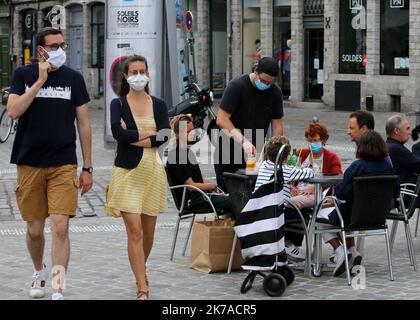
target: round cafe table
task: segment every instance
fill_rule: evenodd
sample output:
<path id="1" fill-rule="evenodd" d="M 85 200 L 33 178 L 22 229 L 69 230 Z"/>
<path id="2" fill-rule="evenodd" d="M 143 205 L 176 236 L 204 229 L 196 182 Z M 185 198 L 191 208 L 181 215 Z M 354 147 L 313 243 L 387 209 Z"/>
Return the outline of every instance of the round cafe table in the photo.
<path id="1" fill-rule="evenodd" d="M 252 171 L 244 169 L 238 169 L 236 173 L 236 174 L 248 176 L 249 177 L 252 188 L 253 190 L 255 187 L 255 186 L 257 179 L 258 175 L 258 171 L 256 171 L 252 170 Z"/>

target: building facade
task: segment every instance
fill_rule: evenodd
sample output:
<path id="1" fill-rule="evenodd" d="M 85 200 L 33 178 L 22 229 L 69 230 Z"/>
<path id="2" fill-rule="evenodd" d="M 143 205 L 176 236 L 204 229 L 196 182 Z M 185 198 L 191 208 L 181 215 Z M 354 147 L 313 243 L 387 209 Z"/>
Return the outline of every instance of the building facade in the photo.
<path id="1" fill-rule="evenodd" d="M 199 84 L 210 87 L 220 98 L 227 83 L 236 76 L 250 72 L 258 59 L 264 56 L 272 56 L 278 61 L 282 72 L 277 80 L 292 106 L 304 107 L 321 106 L 331 109 L 344 110 L 366 109 L 377 111 L 412 111 L 419 107 L 420 89 L 417 84 L 420 80 L 420 22 L 416 20 L 420 12 L 420 0 L 208 0 L 174 0 L 176 9 L 177 49 L 179 60 L 179 73 L 181 82 L 186 75 L 195 75 Z M 63 0 L 53 1 L 11 0 L 11 11 L 0 5 L 0 35 L 1 53 L 11 51 L 12 68 L 24 63 L 31 56 L 35 54 L 35 35 L 38 28 L 51 25 L 51 10 L 57 3 L 65 7 L 66 21 L 65 36 L 69 43 L 69 65 L 83 73 L 92 96 L 102 97 L 104 88 L 104 59 L 105 1 L 95 0 Z M 186 27 L 185 14 L 187 10 L 192 12 L 194 19 L 190 30 Z M 0 71 L 4 79 L 7 75 L 6 62 L 2 54 L 0 61 Z M 8 23 L 12 26 L 12 39 L 8 42 L 5 36 L 11 32 Z"/>
<path id="2" fill-rule="evenodd" d="M 12 46 L 11 55 L 13 68 L 22 65 L 32 57 L 37 57 L 36 49 L 35 36 L 40 28 L 51 26 L 55 22 L 53 12 L 54 6 L 59 5 L 64 6 L 65 12 L 60 14 L 65 16 L 65 26 L 63 29 L 64 36 L 69 45 L 67 52 L 68 56 L 67 62 L 70 67 L 83 73 L 90 93 L 92 97 L 99 97 L 103 96 L 104 88 L 104 67 L 105 1 L 99 0 L 72 0 L 48 1 L 12 0 Z"/>
<path id="3" fill-rule="evenodd" d="M 277 81 L 285 92 L 290 89 L 290 102 L 292 106 L 301 106 L 322 105 L 329 109 L 346 110 L 365 109 L 379 111 L 388 111 L 405 112 L 415 110 L 419 107 L 420 95 L 419 81 L 420 77 L 420 23 L 417 18 L 419 14 L 420 0 L 238 0 L 216 1 L 220 6 L 218 11 L 212 11 L 211 1 L 197 0 L 198 18 L 207 17 L 198 22 L 198 41 L 199 81 L 214 87 L 215 72 L 210 65 L 215 57 L 225 54 L 226 68 L 225 83 L 235 76 L 244 73 L 250 72 L 255 61 L 262 56 L 272 56 L 278 60 L 283 72 Z M 215 32 L 210 22 L 215 14 L 222 15 L 221 8 L 226 8 L 226 51 L 219 51 L 211 37 Z M 290 51 L 287 45 L 289 39 L 292 41 Z M 256 40 L 260 41 L 259 47 L 256 46 Z M 291 68 L 288 68 L 291 54 Z"/>

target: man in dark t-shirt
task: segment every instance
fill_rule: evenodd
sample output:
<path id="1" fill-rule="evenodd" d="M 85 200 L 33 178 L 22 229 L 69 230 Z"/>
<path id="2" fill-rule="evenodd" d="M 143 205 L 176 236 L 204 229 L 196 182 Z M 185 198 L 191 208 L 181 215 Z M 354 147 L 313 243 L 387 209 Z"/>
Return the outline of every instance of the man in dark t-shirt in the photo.
<path id="1" fill-rule="evenodd" d="M 238 169 L 245 168 L 245 160 L 244 153 L 255 155 L 257 150 L 261 150 L 270 125 L 272 129 L 272 136 L 283 135 L 283 98 L 281 89 L 274 83 L 279 72 L 279 66 L 275 59 L 269 57 L 265 57 L 260 60 L 256 69 L 253 73 L 241 76 L 231 81 L 224 92 L 217 117 L 217 125 L 222 129 L 214 156 L 216 174 L 218 186 L 226 191 L 222 177 L 224 172 L 231 172 L 235 173 Z"/>
<path id="2" fill-rule="evenodd" d="M 45 284 L 48 277 L 47 269 L 43 261 L 45 220 L 50 215 L 52 234 L 52 248 L 53 300 L 63 300 L 62 294 L 64 278 L 68 266 L 70 251 L 70 244 L 68 234 L 69 218 L 76 215 L 78 194 L 78 188 L 82 189 L 82 195 L 92 188 L 91 129 L 88 113 L 89 97 L 84 80 L 81 74 L 65 66 L 66 56 L 64 49 L 67 47 L 61 31 L 53 28 L 44 28 L 36 35 L 37 49 L 41 59 L 40 63 L 32 64 L 18 68 L 14 73 L 7 108 L 10 117 L 19 121 L 10 162 L 17 165 L 17 183 L 15 189 L 17 201 L 23 220 L 27 222 L 27 245 L 35 268 L 29 293 L 32 298 L 42 298 L 45 294 Z M 76 138 L 75 119 L 77 122 L 83 156 L 83 170 L 78 179 L 77 174 Z"/>

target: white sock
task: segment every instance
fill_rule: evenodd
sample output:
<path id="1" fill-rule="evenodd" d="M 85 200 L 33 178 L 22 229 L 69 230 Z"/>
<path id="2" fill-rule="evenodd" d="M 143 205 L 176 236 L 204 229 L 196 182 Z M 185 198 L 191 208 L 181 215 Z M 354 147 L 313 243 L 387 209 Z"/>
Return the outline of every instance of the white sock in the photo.
<path id="1" fill-rule="evenodd" d="M 335 249 L 335 254 L 337 254 L 339 252 L 343 252 L 344 254 L 344 247 L 341 245 Z"/>
<path id="2" fill-rule="evenodd" d="M 61 298 L 63 296 L 62 293 L 53 293 L 52 296 L 52 300 L 59 298 Z"/>
<path id="3" fill-rule="evenodd" d="M 353 247 L 349 248 L 348 252 L 349 250 L 349 254 L 350 252 L 353 256 L 354 255 L 358 253 L 355 246 L 351 246 Z"/>

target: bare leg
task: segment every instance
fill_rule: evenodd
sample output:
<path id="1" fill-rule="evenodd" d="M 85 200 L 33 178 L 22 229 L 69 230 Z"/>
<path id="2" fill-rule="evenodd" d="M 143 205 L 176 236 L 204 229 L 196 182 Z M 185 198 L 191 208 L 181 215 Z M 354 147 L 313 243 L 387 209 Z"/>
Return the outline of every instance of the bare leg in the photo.
<path id="1" fill-rule="evenodd" d="M 353 238 L 347 238 L 346 240 L 347 248 L 353 248 L 351 247 L 355 246 L 355 239 Z"/>
<path id="2" fill-rule="evenodd" d="M 143 246 L 143 237 L 142 220 L 139 214 L 122 213 L 124 221 L 126 227 L 128 243 L 128 254 L 131 267 L 136 279 L 138 291 L 147 292 L 148 290 L 146 283 L 145 272 L 145 256 Z"/>
<path id="3" fill-rule="evenodd" d="M 56 214 L 51 214 L 50 216 L 52 236 L 52 257 L 53 269 L 64 267 L 67 272 L 70 255 L 70 251 L 69 226 L 69 216 Z M 63 290 L 62 286 L 53 289 L 53 293 L 60 292 L 60 294 Z"/>
<path id="4" fill-rule="evenodd" d="M 34 269 L 37 271 L 41 271 L 43 268 L 43 259 L 45 243 L 44 230 L 45 224 L 45 220 L 29 222 L 27 224 L 26 244 L 34 265 Z"/>
<path id="5" fill-rule="evenodd" d="M 341 243 L 338 238 L 333 238 L 335 239 L 330 239 L 332 240 L 328 241 L 330 243 L 334 250 L 335 250 L 342 245 L 341 244 Z"/>
<path id="6" fill-rule="evenodd" d="M 157 218 L 158 217 L 150 216 L 144 214 L 142 215 L 141 216 L 141 221 L 143 228 L 143 245 L 145 257 L 145 261 L 146 263 L 150 254 L 153 246 L 154 240 L 155 229 Z"/>

